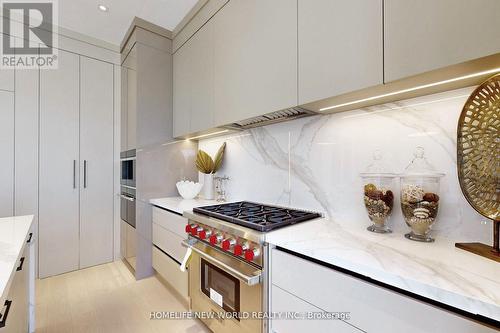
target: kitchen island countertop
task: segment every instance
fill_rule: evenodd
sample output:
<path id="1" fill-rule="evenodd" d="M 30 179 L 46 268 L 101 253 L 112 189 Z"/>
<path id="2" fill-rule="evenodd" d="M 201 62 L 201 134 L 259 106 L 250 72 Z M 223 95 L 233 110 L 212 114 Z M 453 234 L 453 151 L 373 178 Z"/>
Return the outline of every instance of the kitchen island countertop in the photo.
<path id="1" fill-rule="evenodd" d="M 0 218 L 0 296 L 0 304 L 3 304 L 8 294 L 10 285 L 22 254 L 22 250 L 29 237 L 29 233 L 33 220 L 33 215 L 29 215 L 25 216 L 20 216 Z"/>

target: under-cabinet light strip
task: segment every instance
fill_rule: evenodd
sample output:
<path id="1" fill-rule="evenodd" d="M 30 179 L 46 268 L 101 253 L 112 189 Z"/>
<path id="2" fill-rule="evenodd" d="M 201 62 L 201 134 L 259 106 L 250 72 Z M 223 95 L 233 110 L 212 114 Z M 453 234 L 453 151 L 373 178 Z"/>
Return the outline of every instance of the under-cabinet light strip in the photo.
<path id="1" fill-rule="evenodd" d="M 203 138 L 220 134 L 225 133 L 230 131 L 226 129 L 226 130 L 219 131 L 207 134 L 199 135 L 200 136 L 190 137 L 186 139 L 188 140 L 192 140 L 196 139 Z"/>
<path id="2" fill-rule="evenodd" d="M 342 107 L 356 104 L 374 100 L 382 98 L 396 95 L 409 92 L 441 85 L 475 77 L 500 72 L 500 68 L 496 68 L 494 69 L 488 70 L 454 78 L 414 87 L 400 90 L 384 94 L 374 96 L 349 102 L 344 103 L 331 106 L 319 109 L 319 111 L 324 111 Z"/>

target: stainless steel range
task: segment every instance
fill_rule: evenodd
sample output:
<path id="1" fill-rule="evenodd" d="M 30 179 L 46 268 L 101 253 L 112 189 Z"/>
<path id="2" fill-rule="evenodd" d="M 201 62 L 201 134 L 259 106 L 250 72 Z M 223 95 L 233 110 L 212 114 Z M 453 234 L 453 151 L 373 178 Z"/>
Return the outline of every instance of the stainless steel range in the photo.
<path id="1" fill-rule="evenodd" d="M 267 332 L 268 321 L 262 318 L 255 317 L 255 314 L 264 313 L 268 310 L 269 256 L 269 248 L 265 240 L 265 232 L 320 217 L 319 213 L 318 213 L 243 201 L 195 208 L 192 213 L 186 211 L 183 215 L 190 220 L 185 230 L 189 237 L 184 243 L 193 253 L 189 266 L 189 293 L 192 311 L 209 315 L 205 318 L 200 318 L 213 332 Z"/>

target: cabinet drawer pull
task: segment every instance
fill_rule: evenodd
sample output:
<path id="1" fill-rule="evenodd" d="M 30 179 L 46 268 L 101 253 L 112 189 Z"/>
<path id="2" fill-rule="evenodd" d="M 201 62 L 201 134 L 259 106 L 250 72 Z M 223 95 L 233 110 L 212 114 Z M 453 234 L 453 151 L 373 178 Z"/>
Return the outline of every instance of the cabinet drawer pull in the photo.
<path id="1" fill-rule="evenodd" d="M 17 268 L 16 271 L 21 271 L 23 269 L 23 265 L 25 260 L 25 257 L 21 257 L 20 260 L 20 264 Z"/>
<path id="2" fill-rule="evenodd" d="M 27 241 L 27 243 L 30 243 L 32 239 L 33 233 L 29 233 L 29 237 Z"/>
<path id="3" fill-rule="evenodd" d="M 2 316 L 2 314 L 0 314 L 0 328 L 2 328 L 6 326 L 6 323 L 10 308 L 11 308 L 12 302 L 11 300 L 6 300 L 4 305 L 5 307 L 5 311 Z"/>

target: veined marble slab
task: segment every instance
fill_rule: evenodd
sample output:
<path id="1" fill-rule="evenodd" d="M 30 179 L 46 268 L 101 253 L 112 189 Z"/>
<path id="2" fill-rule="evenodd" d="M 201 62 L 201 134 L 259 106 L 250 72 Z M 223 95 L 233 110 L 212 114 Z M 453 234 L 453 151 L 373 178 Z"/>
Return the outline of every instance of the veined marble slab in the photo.
<path id="1" fill-rule="evenodd" d="M 26 244 L 28 236 L 33 220 L 33 215 L 28 215 L 26 216 L 18 216 L 14 217 L 0 218 L 0 296 L 0 304 L 3 305 L 4 301 L 7 296 L 11 282 L 17 267 L 18 267 L 23 248 Z"/>
<path id="2" fill-rule="evenodd" d="M 217 201 L 213 200 L 200 199 L 194 198 L 196 199 L 187 200 L 180 197 L 169 197 L 163 198 L 151 199 L 150 202 L 153 205 L 173 212 L 182 215 L 184 211 L 190 211 L 196 207 L 212 205 L 217 204 Z"/>
<path id="3" fill-rule="evenodd" d="M 213 156 L 223 142 L 227 143 L 224 160 L 218 175 L 227 175 L 230 179 L 227 183 L 228 200 L 239 198 L 252 201 L 278 204 L 322 212 L 326 217 L 341 221 L 351 221 L 360 228 L 368 226 L 370 222 L 363 203 L 363 184 L 360 175 L 372 161 L 374 150 L 382 150 L 384 162 L 397 173 L 401 173 L 411 160 L 417 146 L 424 146 L 427 159 L 436 169 L 445 173 L 441 183 L 439 215 L 437 221 L 433 226 L 433 235 L 452 239 L 458 242 L 490 242 L 492 237 L 492 222 L 480 215 L 468 204 L 461 191 L 458 179 L 456 163 L 456 132 L 458 119 L 464 104 L 474 87 L 470 87 L 346 112 L 304 118 L 199 141 L 199 148 Z M 399 205 L 399 181 L 394 184 L 395 201 L 391 225 L 394 232 L 401 234 L 408 232 Z"/>
<path id="4" fill-rule="evenodd" d="M 428 298 L 471 313 L 480 315 L 500 321 L 500 265 L 493 261 L 456 248 L 453 241 L 445 238 L 436 238 L 435 243 L 421 243 L 408 240 L 399 234 L 375 234 L 358 227 L 356 223 L 340 224 L 328 219 L 318 219 L 273 231 L 266 235 L 267 242 L 289 250 L 363 275 L 375 280 Z"/>

